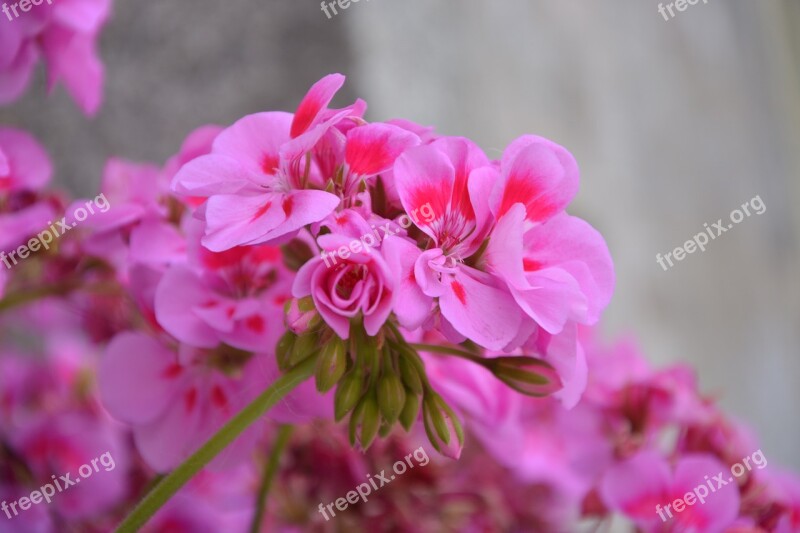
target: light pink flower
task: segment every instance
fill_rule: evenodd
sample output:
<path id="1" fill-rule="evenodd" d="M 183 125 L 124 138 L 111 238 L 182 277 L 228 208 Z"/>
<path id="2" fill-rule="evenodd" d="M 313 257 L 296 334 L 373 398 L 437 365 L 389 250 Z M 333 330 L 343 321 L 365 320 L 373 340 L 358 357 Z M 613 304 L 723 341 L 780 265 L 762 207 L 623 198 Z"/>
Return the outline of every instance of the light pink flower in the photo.
<path id="1" fill-rule="evenodd" d="M 614 276 L 611 258 L 602 236 L 583 220 L 566 215 L 563 211 L 578 189 L 578 167 L 573 157 L 563 148 L 545 139 L 533 136 L 525 136 L 518 139 L 505 150 L 501 163 L 501 177 L 492 193 L 491 208 L 498 221 L 490 237 L 486 255 L 489 270 L 504 280 L 517 303 L 530 318 L 549 333 L 558 334 L 568 321 L 589 324 L 595 323 L 610 300 L 614 285 Z"/>
<path id="2" fill-rule="evenodd" d="M 191 250 L 188 263 L 176 264 L 168 269 L 159 283 L 155 295 L 155 311 L 158 322 L 165 330 L 182 342 L 195 347 L 212 348 L 222 343 L 249 351 L 271 352 L 285 329 L 283 317 L 283 304 L 289 299 L 290 283 L 289 273 L 283 265 L 280 249 L 265 245 L 233 248 L 225 252 L 215 253 L 202 248 L 198 242 L 190 243 Z"/>
<path id="3" fill-rule="evenodd" d="M 318 123 L 325 114 L 323 110 L 340 84 L 330 82 L 342 78 L 331 75 L 317 83 L 301 104 L 296 116 L 279 112 L 259 113 L 245 117 L 226 129 L 215 139 L 211 154 L 197 158 L 183 167 L 174 178 L 173 189 L 180 194 L 209 198 L 202 212 L 207 225 L 204 245 L 215 251 L 222 251 L 234 246 L 269 242 L 294 234 L 305 225 L 322 220 L 339 204 L 339 197 L 311 186 L 322 186 L 317 165 L 303 165 L 305 155 L 331 127 L 349 115 L 348 110 L 337 114 L 326 122 Z"/>
<path id="4" fill-rule="evenodd" d="M 56 416 L 36 416 L 28 419 L 16 428 L 11 438 L 12 446 L 31 468 L 36 479 L 51 483 L 50 476 L 70 473 L 73 480 L 81 479 L 78 473 L 80 468 L 108 453 L 111 458 L 104 458 L 107 467 L 98 462 L 96 469 L 92 467 L 92 474 L 67 490 L 59 493 L 52 503 L 58 509 L 58 513 L 67 518 L 89 518 L 118 504 L 127 496 L 130 460 L 123 436 L 119 428 L 103 417 L 94 418 L 85 414 L 67 412 L 58 412 Z"/>
<path id="5" fill-rule="evenodd" d="M 49 183 L 53 171 L 49 156 L 36 139 L 26 132 L 11 128 L 0 128 L 0 200 L 0 251 L 7 251 L 25 242 L 28 238 L 45 229 L 54 221 L 56 211 L 55 205 L 39 195 L 39 191 Z"/>
<path id="6" fill-rule="evenodd" d="M 20 17 L 14 17 L 11 11 L 0 16 L 0 104 L 8 104 L 19 98 L 28 86 L 38 59 L 43 56 L 47 66 L 47 88 L 51 90 L 60 81 L 86 115 L 94 115 L 101 105 L 104 70 L 96 49 L 96 41 L 110 11 L 110 0 L 61 0 L 35 5 L 27 12 L 18 11 Z"/>
<path id="7" fill-rule="evenodd" d="M 395 258 L 403 258 L 401 264 L 393 266 L 402 280 L 414 279 L 423 294 L 409 293 L 416 301 L 406 309 L 396 306 L 395 311 L 401 324 L 410 328 L 419 323 L 420 309 L 429 308 L 433 298 L 437 301 L 443 318 L 458 333 L 489 349 L 502 349 L 514 339 L 520 327 L 522 315 L 513 298 L 500 279 L 464 263 L 479 250 L 492 222 L 487 200 L 494 184 L 495 174 L 484 154 L 470 141 L 460 138 L 442 138 L 429 145 L 412 148 L 399 157 L 394 168 L 396 186 L 404 208 L 419 229 L 432 239 L 433 245 L 425 251 L 413 250 L 398 240 L 385 242 L 388 254 Z M 421 220 L 417 215 L 426 205 L 434 214 L 429 220 Z M 414 260 L 413 271 L 409 271 L 410 259 Z"/>
<path id="8" fill-rule="evenodd" d="M 344 249 L 349 251 L 332 259 L 324 259 L 319 256 L 312 258 L 299 270 L 293 284 L 292 295 L 297 298 L 311 296 L 323 320 L 343 339 L 349 338 L 351 319 L 362 314 L 366 333 L 371 336 L 376 335 L 391 313 L 396 293 L 395 278 L 386 261 L 380 253 L 369 247 L 350 247 L 351 243 L 359 243 L 356 229 L 352 235 L 342 234 L 327 234 L 318 238 L 318 243 L 325 254 Z M 362 220 L 360 226 L 370 231 L 367 223 L 354 212 L 349 212 L 350 218 Z"/>
<path id="9" fill-rule="evenodd" d="M 611 509 L 623 513 L 646 532 L 665 531 L 680 531 L 702 533 L 720 532 L 733 523 L 738 515 L 740 501 L 738 489 L 734 481 L 728 482 L 730 473 L 726 466 L 713 456 L 700 454 L 682 456 L 673 469 L 659 453 L 647 451 L 639 454 L 610 468 L 604 477 L 600 489 L 603 500 Z M 709 490 L 704 503 L 699 501 L 693 491 L 695 487 L 704 486 L 708 489 L 709 479 L 715 490 Z M 676 511 L 673 504 L 677 499 L 682 499 L 688 494 L 695 496 L 693 505 L 685 505 L 682 511 Z M 723 472 L 725 485 L 721 487 L 712 478 Z M 673 505 L 669 512 L 664 508 L 668 505 Z M 663 510 L 662 515 L 658 514 L 659 509 Z"/>
<path id="10" fill-rule="evenodd" d="M 228 376 L 213 366 L 211 355 L 194 349 L 182 348 L 180 353 L 173 352 L 156 340 L 140 333 L 126 332 L 115 337 L 108 346 L 98 370 L 100 394 L 104 405 L 115 418 L 131 426 L 139 452 L 152 468 L 161 472 L 168 471 L 185 459 L 268 385 L 261 383 L 262 376 L 248 370 L 246 365 L 237 376 Z M 237 458 L 244 459 L 255 443 L 263 427 L 255 425 L 238 439 L 214 464 L 219 465 L 230 463 Z"/>

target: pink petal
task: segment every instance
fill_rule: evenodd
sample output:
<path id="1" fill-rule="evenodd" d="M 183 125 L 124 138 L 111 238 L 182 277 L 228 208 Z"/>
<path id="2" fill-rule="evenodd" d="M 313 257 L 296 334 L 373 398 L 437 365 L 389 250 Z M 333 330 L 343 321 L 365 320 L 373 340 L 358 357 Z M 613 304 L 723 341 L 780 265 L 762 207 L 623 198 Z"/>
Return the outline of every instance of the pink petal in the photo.
<path id="1" fill-rule="evenodd" d="M 449 209 L 458 214 L 466 220 L 475 221 L 475 216 L 468 187 L 468 181 L 472 170 L 489 164 L 489 160 L 481 150 L 473 142 L 466 138 L 446 137 L 436 141 L 431 145 L 446 154 L 455 172 Z M 485 204 L 485 196 L 481 201 Z"/>
<path id="2" fill-rule="evenodd" d="M 623 512 L 640 524 L 662 522 L 656 513 L 656 506 L 670 503 L 669 499 L 670 471 L 666 462 L 658 453 L 651 451 L 645 451 L 627 460 L 616 464 L 609 468 L 602 480 L 599 493 L 608 507 Z"/>
<path id="3" fill-rule="evenodd" d="M 702 504 L 698 501 L 692 505 L 687 505 L 682 512 L 678 513 L 673 510 L 675 521 L 688 529 L 693 526 L 698 531 L 721 531 L 732 523 L 739 514 L 740 500 L 738 487 L 729 468 L 714 456 L 697 454 L 682 457 L 675 468 L 674 478 L 672 486 L 672 498 L 682 498 L 688 493 L 693 493 L 694 489 L 703 485 L 707 488 L 710 480 L 714 491 L 708 490 L 708 495 Z M 722 480 L 728 484 L 720 487 L 714 477 L 721 473 L 723 474 Z"/>
<path id="4" fill-rule="evenodd" d="M 584 296 L 580 291 L 576 281 L 567 272 L 554 268 L 539 270 L 526 276 L 527 287 L 521 288 L 510 286 L 509 289 L 520 308 L 547 332 L 553 334 L 560 332 L 564 327 L 568 320 L 585 322 L 587 304 Z"/>
<path id="5" fill-rule="evenodd" d="M 8 159 L 4 151 L 0 147 L 0 178 L 6 178 L 10 172 L 10 167 Z"/>
<path id="6" fill-rule="evenodd" d="M 539 352 L 544 354 L 544 359 L 556 369 L 562 382 L 562 389 L 552 395 L 553 397 L 561 401 L 565 408 L 570 409 L 576 406 L 586 388 L 588 379 L 588 367 L 584 350 L 582 346 L 577 339 L 577 325 L 573 322 L 569 322 L 560 333 L 553 335 L 549 334 L 543 330 L 539 330 L 537 341 L 540 348 Z"/>
<path id="7" fill-rule="evenodd" d="M 180 341 L 189 345 L 201 348 L 212 348 L 218 345 L 219 339 L 217 332 L 193 309 L 208 306 L 209 302 L 217 305 L 218 299 L 193 271 L 183 265 L 178 265 L 171 268 L 167 271 L 158 286 L 155 296 L 155 311 L 158 322 L 164 329 Z"/>
<path id="8" fill-rule="evenodd" d="M 176 359 L 175 355 L 155 340 L 142 334 L 126 332 L 118 335 L 110 342 L 99 365 L 98 380 L 100 395 L 103 404 L 114 417 L 128 424 L 137 424 L 148 423 L 160 416 L 171 402 L 181 378 L 178 367 L 173 367 Z"/>
<path id="9" fill-rule="evenodd" d="M 0 176 L 8 176 L 11 188 L 17 190 L 39 190 L 48 184 L 52 176 L 53 170 L 52 164 L 47 153 L 40 143 L 31 135 L 24 131 L 6 127 L 0 127 L 0 148 L 2 152 L 5 169 L 0 169 Z"/>
<path id="10" fill-rule="evenodd" d="M 43 231 L 48 229 L 54 221 L 56 213 L 51 205 L 43 203 L 39 203 L 10 214 L 0 214 L 0 250 L 8 250 L 26 242 L 32 237 Z"/>
<path id="11" fill-rule="evenodd" d="M 347 136 L 346 155 L 346 161 L 352 174 L 361 177 L 373 176 L 384 172 L 390 169 L 399 155 L 409 148 L 419 144 L 419 139 L 414 135 L 398 127 L 380 123 L 376 123 L 350 129 Z"/>
<path id="12" fill-rule="evenodd" d="M 48 71 L 48 87 L 52 88 L 57 81 L 62 81 L 68 91 L 86 115 L 93 116 L 99 109 L 102 98 L 102 90 L 104 74 L 104 68 L 95 49 L 95 36 L 88 34 L 77 33 L 58 27 L 54 27 L 42 36 L 42 48 L 47 59 Z"/>
<path id="13" fill-rule="evenodd" d="M 403 207 L 415 222 L 418 227 L 434 239 L 437 235 L 433 225 L 442 219 L 447 212 L 452 193 L 455 177 L 455 170 L 452 164 L 444 153 L 430 146 L 420 146 L 408 150 L 398 158 L 394 167 L 395 182 Z M 429 222 L 419 220 L 419 213 L 425 204 L 429 204 L 436 218 Z"/>
<path id="14" fill-rule="evenodd" d="M 582 219 L 559 213 L 545 224 L 537 226 L 528 231 L 525 238 L 526 259 L 542 266 L 555 266 L 568 273 L 578 282 L 581 292 L 585 295 L 588 306 L 588 324 L 598 321 L 601 313 L 609 303 L 615 286 L 615 277 L 612 260 L 603 236 Z"/>
<path id="15" fill-rule="evenodd" d="M 173 264 L 185 259 L 186 253 L 186 242 L 176 227 L 156 220 L 147 220 L 133 228 L 130 235 L 130 260 L 134 262 L 154 265 Z"/>
<path id="16" fill-rule="evenodd" d="M 14 57 L 12 63 L 6 67 L 0 69 L 0 104 L 8 104 L 19 98 L 28 86 L 32 77 L 36 63 L 39 57 L 39 52 L 33 43 L 24 43 Z M 0 39 L 0 44 L 2 44 L 2 39 Z"/>
<path id="17" fill-rule="evenodd" d="M 300 229 L 307 225 L 319 222 L 329 215 L 338 207 L 340 200 L 337 196 L 321 190 L 298 190 L 287 193 L 287 199 L 282 204 L 283 211 L 286 215 L 286 219 L 280 231 L 264 237 L 260 240 L 249 244 L 267 241 Z"/>
<path id="18" fill-rule="evenodd" d="M 256 174 L 274 175 L 279 165 L 279 154 L 281 146 L 290 140 L 289 131 L 293 115 L 283 112 L 264 112 L 246 116 L 224 130 L 215 140 L 213 146 L 213 153 L 233 158 L 249 172 Z"/>
<path id="19" fill-rule="evenodd" d="M 245 190 L 255 190 L 258 178 L 231 156 L 211 154 L 199 157 L 190 161 L 181 168 L 174 177 L 172 183 L 172 188 L 175 192 L 187 195 L 208 197 L 217 194 L 233 194 Z"/>
<path id="20" fill-rule="evenodd" d="M 415 244 L 402 238 L 393 236 L 384 240 L 382 244 L 382 251 L 393 273 L 394 278 L 399 281 L 396 292 L 394 311 L 400 325 L 407 329 L 414 330 L 421 326 L 430 315 L 432 310 L 433 299 L 424 294 L 416 281 L 414 273 L 415 264 L 421 252 Z"/>
<path id="21" fill-rule="evenodd" d="M 9 277 L 7 273 L 7 268 L 4 263 L 0 269 L 0 299 L 4 298 L 5 290 L 5 286 Z"/>
<path id="22" fill-rule="evenodd" d="M 566 271 L 555 268 L 540 269 L 532 272 L 525 272 L 523 256 L 523 239 L 524 207 L 520 204 L 515 204 L 509 210 L 496 224 L 487 248 L 487 261 L 493 271 L 508 283 L 510 290 L 516 301 L 526 314 L 547 331 L 551 333 L 559 333 L 568 319 L 579 320 L 585 317 L 587 304 L 586 299 L 574 278 Z"/>
<path id="23" fill-rule="evenodd" d="M 291 127 L 291 137 L 295 138 L 309 129 L 316 121 L 320 114 L 328 105 L 336 93 L 343 85 L 345 81 L 345 77 L 340 74 L 331 74 L 324 77 L 313 85 L 301 102 L 296 111 Z"/>
<path id="24" fill-rule="evenodd" d="M 300 190 L 284 194 L 270 193 L 253 196 L 223 195 L 215 196 L 209 199 L 206 212 L 207 228 L 203 244 L 213 251 L 222 251 L 237 245 L 248 245 L 266 243 L 297 231 L 306 225 L 321 221 L 337 207 L 340 201 L 337 196 L 323 191 L 313 190 Z"/>
<path id="25" fill-rule="evenodd" d="M 514 338 L 520 326 L 522 317 L 511 295 L 506 291 L 497 287 L 493 277 L 463 265 L 447 284 L 447 291 L 438 299 L 442 313 L 458 332 L 488 349 L 500 350 Z"/>
<path id="26" fill-rule="evenodd" d="M 579 179 L 578 167 L 572 155 L 563 148 L 545 139 L 533 136 L 525 136 L 512 143 L 503 155 L 502 165 L 503 183 L 498 185 L 498 200 L 494 198 L 494 212 L 499 219 L 515 204 L 522 203 L 526 208 L 526 220 L 534 222 L 546 220 L 565 208 L 577 192 Z"/>
<path id="27" fill-rule="evenodd" d="M 204 443 L 201 434 L 204 423 L 203 417 L 204 411 L 199 405 L 204 402 L 205 398 L 199 397 L 195 401 L 195 405 L 192 409 L 187 408 L 186 396 L 190 394 L 200 395 L 195 385 L 190 388 L 183 388 L 174 400 L 168 407 L 164 415 L 149 425 L 137 428 L 134 434 L 137 449 L 150 467 L 159 472 L 167 472 L 176 466 Z"/>
<path id="28" fill-rule="evenodd" d="M 89 34 L 93 34 L 98 31 L 105 22 L 109 14 L 111 6 L 111 0 L 71 0 L 64 2 L 59 2 L 56 0 L 53 4 L 53 15 L 55 20 L 68 27 L 81 33 Z"/>

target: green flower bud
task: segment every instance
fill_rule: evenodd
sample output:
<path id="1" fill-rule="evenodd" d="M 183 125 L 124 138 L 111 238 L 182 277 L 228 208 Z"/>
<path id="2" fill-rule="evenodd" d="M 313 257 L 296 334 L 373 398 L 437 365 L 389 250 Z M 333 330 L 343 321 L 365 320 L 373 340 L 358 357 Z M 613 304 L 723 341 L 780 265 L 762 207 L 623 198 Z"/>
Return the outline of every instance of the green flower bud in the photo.
<path id="1" fill-rule="evenodd" d="M 412 391 L 407 391 L 406 398 L 399 420 L 406 432 L 409 432 L 418 419 L 420 407 L 420 396 Z"/>
<path id="2" fill-rule="evenodd" d="M 463 428 L 452 410 L 441 397 L 434 393 L 425 396 L 423 400 L 423 419 L 427 436 L 434 448 L 445 456 L 458 459 L 462 450 L 464 441 Z"/>
<path id="3" fill-rule="evenodd" d="M 337 384 L 346 371 L 348 359 L 346 347 L 343 341 L 337 337 L 333 337 L 322 349 L 320 356 L 317 361 L 316 378 L 316 382 L 317 390 L 322 393 L 327 392 Z"/>
<path id="4" fill-rule="evenodd" d="M 291 368 L 305 360 L 316 352 L 318 348 L 318 339 L 315 333 L 310 332 L 296 338 L 288 362 L 288 368 Z"/>
<path id="5" fill-rule="evenodd" d="M 371 393 L 362 398 L 350 419 L 349 427 L 350 439 L 352 445 L 358 442 L 363 450 L 367 450 L 374 440 L 377 435 L 380 424 L 380 414 L 377 402 L 374 393 Z"/>
<path id="6" fill-rule="evenodd" d="M 387 424 L 394 425 L 397 421 L 404 407 L 406 398 L 406 392 L 402 380 L 395 374 L 391 372 L 391 368 L 387 368 L 379 380 L 377 389 L 378 393 L 378 404 L 382 415 Z"/>
<path id="7" fill-rule="evenodd" d="M 526 356 L 505 356 L 487 360 L 487 366 L 499 380 L 520 393 L 530 396 L 538 397 L 551 395 L 562 388 L 562 383 L 558 374 L 552 366 L 542 360 Z"/>
<path id="8" fill-rule="evenodd" d="M 334 398 L 335 414 L 335 419 L 338 423 L 356 406 L 362 395 L 364 380 L 362 373 L 357 371 L 352 371 L 344 376 L 339 382 Z"/>
<path id="9" fill-rule="evenodd" d="M 415 394 L 421 394 L 423 391 L 423 383 L 416 366 L 407 358 L 411 356 L 402 353 L 398 358 L 398 364 L 403 383 Z"/>
<path id="10" fill-rule="evenodd" d="M 276 358 L 280 371 L 286 371 L 289 367 L 289 359 L 297 337 L 293 332 L 287 331 L 281 338 L 278 343 L 276 349 Z"/>

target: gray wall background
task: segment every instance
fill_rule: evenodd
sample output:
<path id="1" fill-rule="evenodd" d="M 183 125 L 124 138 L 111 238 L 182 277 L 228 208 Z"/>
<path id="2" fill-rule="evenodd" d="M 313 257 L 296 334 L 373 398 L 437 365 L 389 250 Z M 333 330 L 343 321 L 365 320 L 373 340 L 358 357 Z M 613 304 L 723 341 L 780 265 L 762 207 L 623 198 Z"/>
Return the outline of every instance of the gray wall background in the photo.
<path id="1" fill-rule="evenodd" d="M 114 154 L 137 160 L 164 161 L 192 128 L 208 122 L 229 123 L 248 113 L 268 109 L 292 109 L 309 85 L 327 72 L 341 71 L 350 77 L 340 104 L 358 95 L 368 100 L 372 120 L 402 117 L 437 126 L 440 132 L 471 136 L 494 156 L 517 135 L 529 132 L 550 137 L 571 149 L 582 166 L 582 190 L 571 211 L 589 220 L 606 236 L 617 266 L 618 286 L 604 326 L 610 335 L 634 331 L 648 356 L 657 364 L 686 360 L 698 368 L 703 388 L 760 432 L 768 460 L 800 468 L 800 425 L 797 421 L 800 373 L 800 216 L 795 206 L 800 198 L 800 4 L 795 0 L 708 0 L 664 22 L 654 1 L 593 0 L 362 0 L 328 21 L 316 1 L 119 0 L 101 43 L 107 74 L 106 103 L 95 121 L 86 121 L 61 90 L 46 100 L 40 75 L 35 89 L 20 104 L 0 110 L 0 122 L 30 129 L 44 141 L 56 161 L 59 183 L 83 195 L 96 190 L 104 160 Z M 753 216 L 665 273 L 655 261 L 656 253 L 666 253 L 758 194 L 768 208 L 762 216 Z"/>

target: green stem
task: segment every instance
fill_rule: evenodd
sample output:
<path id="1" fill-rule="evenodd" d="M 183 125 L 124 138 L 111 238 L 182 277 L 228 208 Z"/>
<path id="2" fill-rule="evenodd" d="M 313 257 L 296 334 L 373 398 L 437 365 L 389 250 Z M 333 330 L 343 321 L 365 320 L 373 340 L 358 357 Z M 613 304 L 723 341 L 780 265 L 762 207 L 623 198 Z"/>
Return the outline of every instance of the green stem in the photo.
<path id="1" fill-rule="evenodd" d="M 15 307 L 22 305 L 50 296 L 63 296 L 80 286 L 76 283 L 67 283 L 62 285 L 41 286 L 9 294 L 0 301 L 0 312 L 6 311 Z"/>
<path id="2" fill-rule="evenodd" d="M 316 362 L 314 357 L 309 357 L 281 377 L 251 403 L 221 428 L 211 439 L 154 487 L 117 528 L 117 533 L 132 533 L 137 531 L 173 496 L 195 475 L 274 405 L 294 388 L 312 375 Z"/>
<path id="3" fill-rule="evenodd" d="M 293 427 L 289 425 L 282 425 L 279 429 L 276 439 L 269 457 L 264 469 L 261 484 L 258 491 L 256 511 L 250 529 L 251 533 L 259 533 L 261 530 L 261 523 L 265 514 L 267 497 L 273 481 L 278 469 L 280 458 L 289 441 L 293 431 Z"/>
<path id="4" fill-rule="evenodd" d="M 446 346 L 442 346 L 425 344 L 418 344 L 412 343 L 408 345 L 418 352 L 429 352 L 450 355 L 454 355 L 471 361 L 486 367 L 486 359 L 470 352 Z"/>

